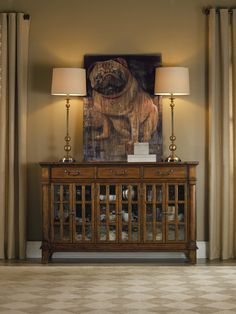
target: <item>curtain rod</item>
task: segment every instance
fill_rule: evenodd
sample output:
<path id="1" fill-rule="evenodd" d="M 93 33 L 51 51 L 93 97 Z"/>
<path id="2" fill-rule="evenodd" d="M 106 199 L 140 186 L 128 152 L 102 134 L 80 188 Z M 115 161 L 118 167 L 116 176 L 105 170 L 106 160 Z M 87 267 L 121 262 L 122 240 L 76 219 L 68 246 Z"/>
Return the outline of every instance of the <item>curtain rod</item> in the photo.
<path id="1" fill-rule="evenodd" d="M 23 18 L 26 20 L 29 20 L 30 19 L 30 15 L 28 14 L 24 14 Z"/>
<path id="2" fill-rule="evenodd" d="M 228 11 L 231 15 L 232 14 L 234 9 L 236 9 L 236 7 L 215 7 L 216 11 L 216 13 L 220 13 L 220 10 L 223 9 L 228 9 Z M 206 7 L 208 8 L 204 8 L 203 7 L 202 12 L 207 15 L 210 13 L 210 9 L 212 9 L 212 7 Z"/>

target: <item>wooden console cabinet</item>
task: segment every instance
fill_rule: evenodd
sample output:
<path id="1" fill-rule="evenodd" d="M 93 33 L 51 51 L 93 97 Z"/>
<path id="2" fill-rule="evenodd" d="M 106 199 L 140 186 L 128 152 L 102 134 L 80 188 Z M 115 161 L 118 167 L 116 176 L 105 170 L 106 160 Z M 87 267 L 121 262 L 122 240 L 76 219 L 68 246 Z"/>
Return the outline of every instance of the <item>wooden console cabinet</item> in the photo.
<path id="1" fill-rule="evenodd" d="M 44 162 L 40 164 L 42 168 L 43 223 L 42 256 L 42 262 L 47 263 L 52 256 L 53 252 L 66 251 L 127 251 L 184 252 L 188 261 L 192 263 L 196 263 L 196 170 L 197 162 L 168 163 L 100 163 L 50 163 Z"/>

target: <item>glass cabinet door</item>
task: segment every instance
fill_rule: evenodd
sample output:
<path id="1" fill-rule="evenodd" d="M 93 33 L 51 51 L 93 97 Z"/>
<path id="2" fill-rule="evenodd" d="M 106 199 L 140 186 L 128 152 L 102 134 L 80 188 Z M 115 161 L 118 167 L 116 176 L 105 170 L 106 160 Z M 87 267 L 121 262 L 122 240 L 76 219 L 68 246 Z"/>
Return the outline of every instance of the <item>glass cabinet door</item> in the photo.
<path id="1" fill-rule="evenodd" d="M 118 186 L 111 184 L 97 184 L 97 205 L 98 203 L 97 212 L 97 239 L 100 243 L 102 241 L 111 242 L 118 242 L 118 218 L 117 220 L 118 214 Z"/>
<path id="2" fill-rule="evenodd" d="M 161 184 L 148 184 L 144 186 L 144 242 L 164 242 L 164 207 L 165 203 L 164 197 L 165 185 Z"/>
<path id="3" fill-rule="evenodd" d="M 51 225 L 52 239 L 56 242 L 69 242 L 72 240 L 71 227 L 71 214 L 70 216 L 72 206 L 71 199 L 72 190 L 71 185 L 67 184 L 53 184 L 51 192 Z"/>
<path id="4" fill-rule="evenodd" d="M 125 184 L 120 186 L 119 201 L 119 242 L 140 242 L 140 206 L 139 201 L 140 196 L 139 189 L 139 185 L 135 184 Z"/>
<path id="5" fill-rule="evenodd" d="M 186 218 L 187 213 L 186 209 L 187 207 L 186 184 L 167 184 L 167 192 L 166 213 L 166 239 L 169 243 L 169 241 L 173 241 L 177 242 L 186 241 L 186 232 L 187 232 L 186 228 L 187 216 Z"/>
<path id="6" fill-rule="evenodd" d="M 74 206 L 75 210 L 74 215 L 74 242 L 90 242 L 94 240 L 94 204 L 94 184 L 74 184 Z"/>

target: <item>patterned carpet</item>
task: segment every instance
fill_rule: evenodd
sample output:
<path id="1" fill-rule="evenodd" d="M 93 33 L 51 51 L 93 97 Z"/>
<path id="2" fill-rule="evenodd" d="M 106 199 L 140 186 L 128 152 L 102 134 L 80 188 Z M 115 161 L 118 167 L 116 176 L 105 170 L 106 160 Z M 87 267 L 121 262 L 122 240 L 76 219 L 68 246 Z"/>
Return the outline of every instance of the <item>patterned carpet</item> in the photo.
<path id="1" fill-rule="evenodd" d="M 17 314 L 29 313 L 60 314 L 80 313 L 99 314 L 125 313 L 132 314 L 166 313 L 185 314 L 208 313 L 236 314 L 236 266 L 164 266 L 142 265 L 131 264 L 125 265 L 110 265 L 78 265 L 60 266 L 56 265 L 4 266 L 0 266 L 0 313 Z"/>

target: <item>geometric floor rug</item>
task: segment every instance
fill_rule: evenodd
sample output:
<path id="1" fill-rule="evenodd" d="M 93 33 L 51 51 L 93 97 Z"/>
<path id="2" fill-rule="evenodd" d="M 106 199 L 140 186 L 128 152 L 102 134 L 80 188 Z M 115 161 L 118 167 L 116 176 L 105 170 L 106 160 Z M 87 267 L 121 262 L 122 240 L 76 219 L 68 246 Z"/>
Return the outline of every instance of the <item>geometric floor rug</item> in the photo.
<path id="1" fill-rule="evenodd" d="M 236 314 L 236 266 L 161 266 L 129 264 L 128 265 L 110 264 L 108 265 L 71 265 L 67 266 L 55 265 L 0 266 L 0 314 L 32 314 L 36 313 L 53 314 L 68 314 L 72 313 L 101 314 L 123 313 L 132 314 L 166 313 L 181 314 L 211 313 Z"/>

